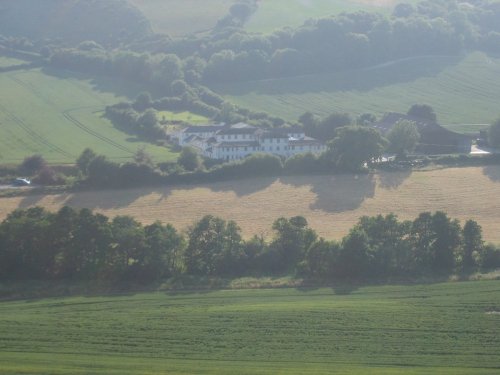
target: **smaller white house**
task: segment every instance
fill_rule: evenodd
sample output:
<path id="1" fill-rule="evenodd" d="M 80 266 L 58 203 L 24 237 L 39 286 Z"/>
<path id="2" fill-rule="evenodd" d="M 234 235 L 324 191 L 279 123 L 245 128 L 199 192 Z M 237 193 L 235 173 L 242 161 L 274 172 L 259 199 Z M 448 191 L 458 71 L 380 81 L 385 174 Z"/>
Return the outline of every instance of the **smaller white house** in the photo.
<path id="1" fill-rule="evenodd" d="M 203 156 L 220 160 L 239 160 L 255 153 L 268 153 L 285 157 L 290 157 L 297 154 L 310 152 L 316 154 L 324 152 L 327 148 L 323 143 L 313 138 L 305 136 L 303 129 L 296 127 L 285 127 L 266 130 L 242 123 L 231 125 L 213 125 L 188 127 L 178 134 L 178 138 L 180 146 L 190 146 L 196 148 Z"/>
<path id="2" fill-rule="evenodd" d="M 185 146 L 189 145 L 192 146 L 191 143 L 196 136 L 203 139 L 208 139 L 214 136 L 216 132 L 224 128 L 226 124 L 220 123 L 222 124 L 213 124 L 197 126 L 190 126 L 182 130 L 174 135 L 173 138 L 175 138 L 180 146 Z"/>

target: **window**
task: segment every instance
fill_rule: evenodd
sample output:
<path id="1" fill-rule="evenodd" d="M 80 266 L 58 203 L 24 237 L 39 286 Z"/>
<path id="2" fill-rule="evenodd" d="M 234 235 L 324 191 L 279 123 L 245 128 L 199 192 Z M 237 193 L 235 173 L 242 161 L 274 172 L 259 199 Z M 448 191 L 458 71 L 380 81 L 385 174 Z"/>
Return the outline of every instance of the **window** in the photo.
<path id="1" fill-rule="evenodd" d="M 244 151 L 247 151 L 248 147 L 244 147 Z"/>
<path id="2" fill-rule="evenodd" d="M 276 150 L 279 151 L 280 151 L 280 146 L 277 146 Z"/>
<path id="3" fill-rule="evenodd" d="M 246 135 L 245 134 L 241 137 L 244 139 L 246 139 Z"/>
<path id="4" fill-rule="evenodd" d="M 277 143 L 280 143 L 281 141 L 281 139 L 277 139 Z"/>

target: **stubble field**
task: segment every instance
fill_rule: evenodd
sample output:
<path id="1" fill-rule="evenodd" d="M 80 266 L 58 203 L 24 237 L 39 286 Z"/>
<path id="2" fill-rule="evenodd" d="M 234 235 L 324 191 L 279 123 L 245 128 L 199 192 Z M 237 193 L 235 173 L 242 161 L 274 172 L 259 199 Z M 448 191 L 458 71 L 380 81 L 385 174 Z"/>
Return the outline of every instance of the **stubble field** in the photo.
<path id="1" fill-rule="evenodd" d="M 414 219 L 420 212 L 441 210 L 463 222 L 472 217 L 483 226 L 485 240 L 500 243 L 500 202 L 497 198 L 500 194 L 500 166 L 484 167 L 452 168 L 426 171 L 381 173 L 374 175 L 303 176 L 276 178 L 262 178 L 216 183 L 197 186 L 182 186 L 94 191 L 54 195 L 33 195 L 22 197 L 0 198 L 0 220 L 14 209 L 40 205 L 54 211 L 65 205 L 80 208 L 90 208 L 110 216 L 121 215 L 131 215 L 145 224 L 157 220 L 170 223 L 183 230 L 207 213 L 236 221 L 242 228 L 245 236 L 256 234 L 271 236 L 271 224 L 277 217 L 305 216 L 311 226 L 323 237 L 337 239 L 345 235 L 361 216 L 394 212 L 402 219 Z"/>

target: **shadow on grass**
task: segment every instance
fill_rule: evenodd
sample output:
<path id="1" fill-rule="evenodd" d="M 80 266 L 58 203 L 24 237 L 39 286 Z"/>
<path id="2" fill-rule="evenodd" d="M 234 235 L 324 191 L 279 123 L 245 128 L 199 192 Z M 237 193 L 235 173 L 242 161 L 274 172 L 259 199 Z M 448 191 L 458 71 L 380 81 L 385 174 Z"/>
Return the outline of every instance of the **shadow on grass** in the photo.
<path id="1" fill-rule="evenodd" d="M 261 177 L 257 178 L 239 179 L 235 180 L 222 182 L 218 182 L 207 184 L 201 185 L 208 188 L 214 192 L 219 192 L 226 193 L 231 192 L 235 193 L 238 197 L 242 197 L 250 195 L 258 192 L 264 190 L 276 182 L 279 181 L 279 177 Z"/>
<path id="2" fill-rule="evenodd" d="M 435 77 L 447 68 L 457 65 L 462 61 L 463 57 L 459 56 L 426 56 L 420 57 L 408 58 L 382 64 L 372 67 L 341 71 L 337 73 L 314 74 L 301 76 L 255 81 L 225 85 L 215 88 L 223 95 L 239 96 L 254 93 L 258 95 L 273 95 L 302 94 L 314 92 L 343 92 L 348 91 L 367 92 L 382 87 L 411 82 L 423 78 Z"/>
<path id="3" fill-rule="evenodd" d="M 316 196 L 316 201 L 309 206 L 313 210 L 319 210 L 332 213 L 338 213 L 355 210 L 360 207 L 367 198 L 373 198 L 375 193 L 376 182 L 373 174 L 338 174 L 340 175 L 320 176 L 309 176 L 285 177 L 280 180 L 285 184 L 291 185 L 295 187 L 310 186 L 312 191 Z"/>
<path id="4" fill-rule="evenodd" d="M 496 182 L 500 182 L 500 166 L 493 165 L 491 166 L 487 166 L 483 168 L 483 174 L 488 177 L 491 181 Z"/>
<path id="5" fill-rule="evenodd" d="M 378 180 L 381 188 L 389 190 L 397 189 L 401 185 L 403 184 L 405 180 L 411 176 L 412 172 L 411 170 L 403 170 L 405 171 L 389 172 L 385 171 L 381 171 L 377 173 Z"/>
<path id="6" fill-rule="evenodd" d="M 130 100 L 135 99 L 138 94 L 143 91 L 149 91 L 153 97 L 158 97 L 162 96 L 161 93 L 143 84 L 121 79 L 117 77 L 110 77 L 101 76 L 97 78 L 95 74 L 88 74 L 70 71 L 46 66 L 41 69 L 43 73 L 56 78 L 63 79 L 71 79 L 87 81 L 89 82 L 93 90 L 102 93 L 110 93 L 120 97 L 124 97 Z"/>

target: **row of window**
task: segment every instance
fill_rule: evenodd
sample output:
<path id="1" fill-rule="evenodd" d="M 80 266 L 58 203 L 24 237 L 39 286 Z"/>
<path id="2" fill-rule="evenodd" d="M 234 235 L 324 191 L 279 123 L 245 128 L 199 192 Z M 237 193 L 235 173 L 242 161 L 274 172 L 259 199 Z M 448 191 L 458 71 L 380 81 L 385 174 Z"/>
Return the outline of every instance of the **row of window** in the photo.
<path id="1" fill-rule="evenodd" d="M 267 147 L 267 150 L 266 149 L 266 147 L 250 147 L 246 146 L 248 147 L 243 147 L 243 151 L 269 151 L 273 151 L 273 148 L 272 146 Z M 304 149 L 307 150 L 308 148 L 304 146 L 285 146 L 284 145 L 283 150 L 287 151 L 290 150 L 296 151 L 294 150 L 299 150 L 303 151 Z M 241 149 L 237 147 L 223 147 L 222 150 L 224 152 L 230 152 L 241 151 Z M 309 150 L 320 150 L 322 146 L 309 146 Z M 274 151 L 282 151 L 281 150 L 280 146 L 276 146 L 276 147 Z"/>

